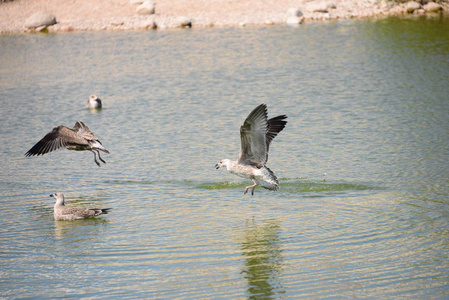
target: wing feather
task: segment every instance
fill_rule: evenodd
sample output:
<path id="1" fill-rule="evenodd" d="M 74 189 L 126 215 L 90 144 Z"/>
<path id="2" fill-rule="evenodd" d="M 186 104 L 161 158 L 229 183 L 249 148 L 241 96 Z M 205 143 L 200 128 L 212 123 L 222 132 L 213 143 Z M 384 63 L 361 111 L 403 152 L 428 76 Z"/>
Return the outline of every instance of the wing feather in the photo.
<path id="1" fill-rule="evenodd" d="M 267 120 L 267 107 L 265 104 L 261 104 L 250 113 L 243 124 L 240 129 L 241 141 L 241 149 L 238 161 L 241 164 L 253 165 L 259 168 L 265 165 L 268 160 L 269 147 L 272 141 L 277 135 L 280 132 L 284 129 L 287 123 L 288 122 L 284 120 L 288 117 L 285 115 L 281 115 Z"/>
<path id="2" fill-rule="evenodd" d="M 88 209 L 77 207 L 64 207 L 64 208 L 61 212 L 62 215 L 74 215 L 77 217 L 84 218 L 92 216 L 96 215 L 95 214 L 95 212 Z"/>
<path id="3" fill-rule="evenodd" d="M 78 135 L 71 129 L 61 125 L 61 126 L 56 127 L 50 132 L 46 135 L 29 150 L 25 155 L 26 157 L 37 155 L 42 155 L 51 152 L 60 148 L 66 147 L 70 145 L 80 145 L 89 146 L 88 142 L 82 137 Z"/>
<path id="4" fill-rule="evenodd" d="M 73 129 L 73 131 L 82 137 L 88 140 L 95 141 L 93 140 L 98 140 L 98 139 L 83 122 L 79 121 L 77 121 L 74 126 Z"/>
<path id="5" fill-rule="evenodd" d="M 253 165 L 257 167 L 261 167 L 266 163 L 267 149 L 266 137 L 267 125 L 267 109 L 265 104 L 261 104 L 250 113 L 244 122 L 240 129 L 241 143 L 241 149 L 238 161 L 241 164 Z"/>
<path id="6" fill-rule="evenodd" d="M 275 117 L 268 120 L 268 123 L 266 135 L 267 150 L 266 155 L 266 161 L 268 161 L 268 157 L 269 147 L 271 142 L 277 135 L 280 132 L 284 129 L 287 123 L 288 122 L 284 120 L 288 117 L 285 115 L 282 115 Z"/>
<path id="7" fill-rule="evenodd" d="M 107 214 L 110 209 L 111 208 L 101 209 L 95 208 L 89 209 L 78 207 L 68 207 L 64 206 L 61 210 L 60 208 L 60 214 L 63 215 L 73 215 L 79 218 L 86 218 L 96 216 L 103 214 Z"/>

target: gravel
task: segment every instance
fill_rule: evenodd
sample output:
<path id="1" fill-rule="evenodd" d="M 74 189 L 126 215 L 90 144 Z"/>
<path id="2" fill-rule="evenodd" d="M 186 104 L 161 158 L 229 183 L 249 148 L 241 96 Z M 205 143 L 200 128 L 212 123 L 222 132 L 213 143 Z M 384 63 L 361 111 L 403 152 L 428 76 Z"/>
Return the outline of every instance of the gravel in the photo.
<path id="1" fill-rule="evenodd" d="M 290 16 L 289 12 L 299 9 L 303 15 L 297 20 L 305 21 L 373 17 L 389 15 L 393 13 L 403 13 L 400 7 L 384 0 L 278 0 L 164 0 L 156 0 L 156 10 L 154 15 L 138 15 L 136 5 L 127 0 L 14 0 L 6 2 L 0 2 L 0 33 L 16 33 L 29 31 L 24 25 L 27 18 L 37 12 L 42 11 L 48 12 L 56 16 L 57 24 L 49 27 L 48 31 L 120 30 L 144 29 L 153 28 L 154 22 L 159 29 L 181 27 L 180 20 L 190 20 L 193 27 L 199 27 L 214 26 L 218 27 L 260 25 L 284 24 Z M 447 11 L 449 1 L 443 1 L 443 8 Z"/>

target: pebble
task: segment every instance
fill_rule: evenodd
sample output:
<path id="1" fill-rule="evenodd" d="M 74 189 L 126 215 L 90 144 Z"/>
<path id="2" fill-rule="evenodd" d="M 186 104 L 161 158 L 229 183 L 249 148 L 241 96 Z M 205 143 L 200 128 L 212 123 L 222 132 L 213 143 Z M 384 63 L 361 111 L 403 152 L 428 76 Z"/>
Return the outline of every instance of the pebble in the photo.
<path id="1" fill-rule="evenodd" d="M 395 3 L 377 0 L 302 0 L 291 6 L 291 1 L 281 0 L 271 11 L 266 9 L 256 10 L 249 5 L 247 11 L 236 11 L 230 14 L 230 7 L 223 8 L 223 13 L 219 14 L 214 13 L 220 11 L 220 5 L 214 2 L 209 5 L 216 10 L 200 12 L 195 7 L 191 9 L 187 7 L 182 12 L 187 13 L 178 15 L 180 11 L 175 9 L 171 15 L 167 8 L 167 3 L 162 1 L 164 11 L 156 13 L 155 7 L 157 0 L 129 0 L 124 3 L 133 14 L 124 13 L 117 13 L 108 19 L 101 11 L 110 12 L 107 8 L 98 12 L 98 18 L 87 18 L 93 12 L 86 12 L 86 19 L 78 18 L 71 18 L 65 12 L 64 19 L 59 20 L 58 14 L 61 10 L 57 7 L 50 8 L 55 21 L 61 22 L 54 25 L 35 25 L 25 24 L 25 17 L 21 20 L 10 18 L 19 12 L 30 11 L 31 7 L 24 2 L 19 6 L 15 1 L 9 2 L 0 6 L 0 15 L 7 10 L 6 19 L 0 25 L 0 33 L 7 33 L 28 31 L 28 28 L 52 32 L 63 31 L 112 30 L 182 28 L 191 27 L 194 19 L 194 27 L 206 27 L 210 26 L 221 27 L 254 25 L 295 24 L 300 24 L 305 21 L 310 20 L 343 19 L 395 15 L 403 15 L 409 12 L 417 15 L 428 14 L 443 11 L 447 13 L 449 9 L 449 0 L 442 0 L 431 2 L 421 6 L 418 0 L 404 3 Z M 279 9 L 281 5 L 287 5 L 284 9 Z M 97 6 L 104 3 L 98 0 Z M 149 16 L 155 16 L 154 18 L 148 19 Z"/>

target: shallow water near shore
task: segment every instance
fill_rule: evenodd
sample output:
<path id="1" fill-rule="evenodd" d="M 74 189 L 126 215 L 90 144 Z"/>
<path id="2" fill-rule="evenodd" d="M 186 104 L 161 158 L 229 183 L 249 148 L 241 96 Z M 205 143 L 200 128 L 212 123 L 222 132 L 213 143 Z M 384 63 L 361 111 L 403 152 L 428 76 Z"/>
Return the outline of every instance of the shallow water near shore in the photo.
<path id="1" fill-rule="evenodd" d="M 393 19 L 306 23 L 298 27 L 205 28 L 188 30 L 36 34 L 0 36 L 1 165 L 0 186 L 0 293 L 4 298 L 114 298 L 202 299 L 393 298 L 446 298 L 449 294 L 449 144 L 449 23 L 447 19 Z M 288 125 L 271 144 L 269 166 L 282 182 L 278 192 L 257 188 L 254 196 L 243 195 L 243 188 L 251 183 L 213 167 L 222 158 L 237 158 L 239 150 L 239 127 L 250 111 L 260 103 L 267 103 L 270 117 L 287 113 Z M 110 152 L 101 156 L 107 163 L 97 168 L 91 152 L 60 151 L 26 159 L 23 154 L 56 125 L 73 126 L 77 120 L 84 121 Z M 51 194 L 59 191 L 65 193 L 67 205 L 114 208 L 107 216 L 79 221 L 53 221 Z M 102 111 L 85 110 L 85 103 L 92 92 L 104 101 Z"/>

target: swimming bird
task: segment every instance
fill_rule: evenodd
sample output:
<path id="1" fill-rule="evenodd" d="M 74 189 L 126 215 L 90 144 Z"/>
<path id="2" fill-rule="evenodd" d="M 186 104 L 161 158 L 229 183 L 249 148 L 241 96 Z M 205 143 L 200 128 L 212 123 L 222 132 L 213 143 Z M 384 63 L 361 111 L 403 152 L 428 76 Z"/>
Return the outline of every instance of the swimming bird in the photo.
<path id="1" fill-rule="evenodd" d="M 99 151 L 110 153 L 93 134 L 83 122 L 77 121 L 72 129 L 62 125 L 56 127 L 32 147 L 25 155 L 26 157 L 45 154 L 63 147 L 69 150 L 83 151 L 88 150 L 94 154 L 95 163 L 100 167 L 100 163 L 96 160 L 96 152 L 99 158 L 103 163 L 107 163 L 101 158 Z"/>
<path id="2" fill-rule="evenodd" d="M 54 208 L 54 220 L 73 220 L 82 219 L 86 218 L 93 217 L 103 214 L 107 214 L 111 208 L 99 209 L 95 208 L 91 209 L 88 209 L 80 207 L 69 207 L 65 206 L 65 198 L 63 193 L 58 192 L 49 196 L 56 198 L 56 202 Z"/>
<path id="3" fill-rule="evenodd" d="M 237 161 L 232 161 L 228 159 L 224 159 L 215 165 L 216 169 L 225 166 L 229 172 L 238 176 L 252 180 L 254 184 L 245 188 L 244 193 L 245 195 L 250 187 L 251 189 L 251 194 L 254 195 L 255 187 L 259 185 L 267 189 L 276 191 L 279 187 L 279 183 L 276 176 L 266 165 L 268 158 L 269 147 L 272 140 L 283 130 L 287 123 L 285 120 L 288 116 L 282 115 L 269 119 L 267 118 L 267 106 L 263 103 L 254 109 L 247 117 L 240 129 L 241 145 L 240 155 Z"/>
<path id="4" fill-rule="evenodd" d="M 102 103 L 101 99 L 96 96 L 97 95 L 91 94 L 93 95 L 90 95 L 86 105 L 89 108 L 93 109 L 97 109 L 102 108 Z"/>

